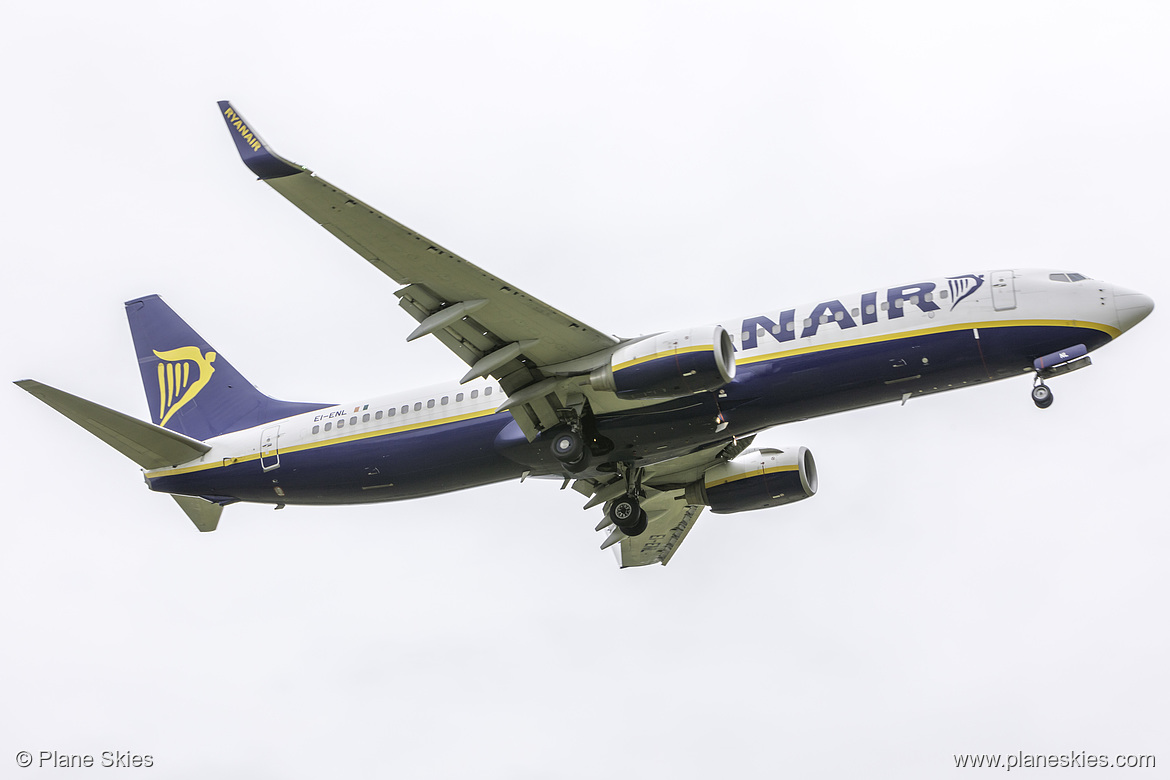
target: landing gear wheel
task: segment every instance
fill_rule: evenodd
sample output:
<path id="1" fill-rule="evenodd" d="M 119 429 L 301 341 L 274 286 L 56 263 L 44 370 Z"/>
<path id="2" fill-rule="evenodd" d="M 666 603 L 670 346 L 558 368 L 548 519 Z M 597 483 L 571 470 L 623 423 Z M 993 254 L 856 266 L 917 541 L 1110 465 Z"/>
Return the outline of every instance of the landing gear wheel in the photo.
<path id="1" fill-rule="evenodd" d="M 550 446 L 550 450 L 554 457 L 563 463 L 569 465 L 577 464 L 583 460 L 585 453 L 584 441 L 580 435 L 573 431 L 566 431 L 554 437 Z"/>
<path id="2" fill-rule="evenodd" d="M 1034 386 L 1031 393 L 1032 399 L 1037 407 L 1041 409 L 1046 409 L 1052 405 L 1054 398 L 1052 392 L 1047 385 L 1042 383 Z"/>
<path id="3" fill-rule="evenodd" d="M 641 509 L 637 499 L 629 496 L 625 496 L 614 500 L 608 510 L 608 517 L 611 522 L 625 533 L 632 536 L 638 534 L 630 532 L 642 524 L 643 526 L 637 533 L 646 530 L 643 523 L 645 514 Z"/>

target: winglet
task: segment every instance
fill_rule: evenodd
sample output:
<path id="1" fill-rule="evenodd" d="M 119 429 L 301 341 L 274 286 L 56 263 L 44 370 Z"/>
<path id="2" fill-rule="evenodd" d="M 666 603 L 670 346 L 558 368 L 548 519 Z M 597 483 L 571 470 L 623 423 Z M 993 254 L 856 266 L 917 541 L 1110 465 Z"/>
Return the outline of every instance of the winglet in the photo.
<path id="1" fill-rule="evenodd" d="M 279 178 L 300 173 L 306 170 L 276 154 L 250 126 L 244 119 L 231 105 L 229 101 L 218 101 L 218 105 L 224 117 L 238 151 L 245 165 L 262 180 Z"/>

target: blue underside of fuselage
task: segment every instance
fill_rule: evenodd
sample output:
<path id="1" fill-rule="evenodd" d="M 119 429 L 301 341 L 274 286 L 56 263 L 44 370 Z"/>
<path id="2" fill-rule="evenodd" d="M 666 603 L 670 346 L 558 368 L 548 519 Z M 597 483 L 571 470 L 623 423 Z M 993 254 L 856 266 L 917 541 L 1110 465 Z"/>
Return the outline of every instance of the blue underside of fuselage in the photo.
<path id="1" fill-rule="evenodd" d="M 775 425 L 961 387 L 1023 374 L 1036 357 L 1082 343 L 1092 350 L 1111 340 L 1105 332 L 1089 327 L 1022 325 L 982 329 L 977 340 L 971 330 L 928 334 L 836 348 L 740 365 L 735 380 L 720 391 L 701 393 L 629 412 L 597 417 L 597 433 L 614 444 L 612 450 L 595 458 L 592 467 L 611 470 L 613 462 L 653 463 Z M 508 412 L 478 418 L 278 454 L 280 467 L 264 473 L 258 460 L 150 479 L 150 489 L 165 492 L 272 503 L 305 504 L 364 503 L 408 499 L 518 478 L 526 471 L 535 475 L 564 474 L 544 439 L 526 442 Z M 720 414 L 728 427 L 717 431 Z"/>

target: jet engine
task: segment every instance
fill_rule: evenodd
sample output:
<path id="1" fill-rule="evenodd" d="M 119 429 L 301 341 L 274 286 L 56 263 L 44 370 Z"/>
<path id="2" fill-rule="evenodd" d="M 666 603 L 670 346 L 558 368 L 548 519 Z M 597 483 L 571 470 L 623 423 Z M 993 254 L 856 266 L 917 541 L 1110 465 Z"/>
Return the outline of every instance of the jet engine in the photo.
<path id="1" fill-rule="evenodd" d="M 732 380 L 736 371 L 735 354 L 731 337 L 722 326 L 709 326 L 664 333 L 625 345 L 614 352 L 608 363 L 590 372 L 590 383 L 593 389 L 612 392 L 624 399 L 668 399 L 718 389 Z"/>
<path id="2" fill-rule="evenodd" d="M 688 504 L 709 506 L 714 513 L 726 514 L 778 506 L 808 498 L 816 493 L 818 484 L 815 462 L 810 451 L 803 446 L 783 449 L 770 448 L 749 450 L 733 460 L 718 464 L 708 469 L 702 479 L 685 487 L 685 498 Z"/>

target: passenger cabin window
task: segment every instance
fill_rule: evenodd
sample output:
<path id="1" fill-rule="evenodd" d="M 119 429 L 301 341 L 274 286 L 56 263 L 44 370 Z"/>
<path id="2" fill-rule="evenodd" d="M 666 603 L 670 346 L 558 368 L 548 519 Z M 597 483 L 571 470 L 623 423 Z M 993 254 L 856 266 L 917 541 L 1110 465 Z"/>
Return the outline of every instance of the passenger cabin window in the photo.
<path id="1" fill-rule="evenodd" d="M 396 408 L 391 408 L 387 410 L 387 417 L 391 417 L 395 416 L 397 412 Z"/>
<path id="2" fill-rule="evenodd" d="M 312 429 L 312 433 L 317 435 L 320 431 L 320 425 L 314 425 Z"/>
<path id="3" fill-rule="evenodd" d="M 414 411 L 421 411 L 422 407 L 422 403 L 417 401 L 414 405 Z"/>
<path id="4" fill-rule="evenodd" d="M 429 399 L 426 404 L 427 408 L 432 410 L 435 406 L 435 400 L 433 399 Z"/>
<path id="5" fill-rule="evenodd" d="M 327 432 L 331 430 L 333 426 L 334 425 L 330 422 L 329 422 L 325 424 L 324 429 Z"/>
<path id="6" fill-rule="evenodd" d="M 408 413 L 410 408 L 409 405 L 403 405 L 401 408 L 401 413 L 406 414 Z"/>
<path id="7" fill-rule="evenodd" d="M 874 304 L 867 304 L 864 312 L 868 315 L 873 315 L 876 310 Z"/>
<path id="8" fill-rule="evenodd" d="M 379 420 L 383 418 L 383 411 L 379 410 L 375 412 L 375 420 Z"/>
<path id="9" fill-rule="evenodd" d="M 440 401 L 441 405 L 447 405 L 449 402 L 449 397 L 445 396 L 443 396 Z"/>
<path id="10" fill-rule="evenodd" d="M 369 422 L 371 418 L 369 413 L 368 415 L 368 413 L 362 415 L 362 422 Z"/>
<path id="11" fill-rule="evenodd" d="M 351 425 L 356 425 L 357 423 L 357 418 L 358 417 L 354 416 L 350 418 L 349 423 Z"/>
<path id="12" fill-rule="evenodd" d="M 464 399 L 464 394 L 462 393 L 457 393 L 456 396 L 456 402 L 462 402 Z"/>
<path id="13" fill-rule="evenodd" d="M 947 299 L 948 295 L 948 291 L 944 289 L 944 290 L 939 291 L 938 296 L 939 294 L 939 298 L 944 300 Z"/>
<path id="14" fill-rule="evenodd" d="M 479 393 L 478 389 L 473 389 L 470 394 L 470 398 L 472 399 L 476 399 L 478 397 Z"/>
<path id="15" fill-rule="evenodd" d="M 484 394 L 485 396 L 489 396 L 491 395 L 493 391 L 493 387 L 489 386 L 484 390 Z"/>
<path id="16" fill-rule="evenodd" d="M 809 328 L 812 326 L 812 322 L 811 318 L 808 318 L 804 319 L 802 324 L 805 329 Z"/>
<path id="17" fill-rule="evenodd" d="M 337 421 L 337 428 L 340 429 L 344 427 L 345 425 L 345 419 L 341 419 Z"/>

